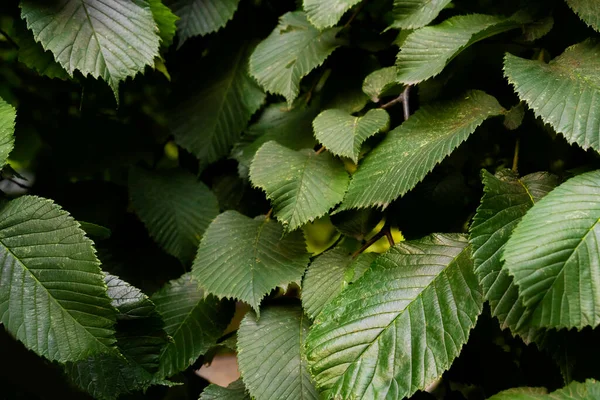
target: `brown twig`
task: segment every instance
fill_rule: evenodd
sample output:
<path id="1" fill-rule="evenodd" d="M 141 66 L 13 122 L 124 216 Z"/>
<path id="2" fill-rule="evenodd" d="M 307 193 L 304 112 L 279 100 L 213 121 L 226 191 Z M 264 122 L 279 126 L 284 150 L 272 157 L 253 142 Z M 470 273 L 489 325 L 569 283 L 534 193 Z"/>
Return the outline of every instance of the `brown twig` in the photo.
<path id="1" fill-rule="evenodd" d="M 352 257 L 355 258 L 380 239 L 381 238 L 386 235 L 385 230 L 386 229 L 383 229 L 378 232 L 372 237 L 359 249 L 353 253 Z"/>
<path id="2" fill-rule="evenodd" d="M 267 213 L 265 216 L 265 219 L 268 220 L 270 219 L 273 212 L 273 208 L 271 208 Z"/>
<path id="3" fill-rule="evenodd" d="M 395 242 L 392 235 L 391 230 L 389 227 L 384 227 L 385 231 L 385 235 L 387 239 L 390 246 L 394 246 L 395 244 Z"/>
<path id="4" fill-rule="evenodd" d="M 520 138 L 517 138 L 515 145 L 514 155 L 513 160 L 512 167 L 512 171 L 516 173 L 518 172 L 519 151 L 520 147 Z"/>
<path id="5" fill-rule="evenodd" d="M 355 10 L 349 19 L 343 27 L 342 29 L 344 30 L 348 28 L 356 17 L 360 12 L 365 5 L 366 4 L 366 0 L 365 0 L 357 6 Z"/>
<path id="6" fill-rule="evenodd" d="M 383 104 L 380 108 L 385 109 L 387 109 L 398 103 L 403 102 L 403 96 L 402 94 L 387 103 Z"/>
<path id="7" fill-rule="evenodd" d="M 404 120 L 408 119 L 410 115 L 409 98 L 409 94 L 411 86 L 407 85 L 404 90 L 400 96 L 401 96 L 403 106 Z"/>
<path id="8" fill-rule="evenodd" d="M 327 149 L 323 146 L 322 146 L 316 151 L 316 155 L 318 155 L 322 153 L 322 152 L 326 150 Z"/>

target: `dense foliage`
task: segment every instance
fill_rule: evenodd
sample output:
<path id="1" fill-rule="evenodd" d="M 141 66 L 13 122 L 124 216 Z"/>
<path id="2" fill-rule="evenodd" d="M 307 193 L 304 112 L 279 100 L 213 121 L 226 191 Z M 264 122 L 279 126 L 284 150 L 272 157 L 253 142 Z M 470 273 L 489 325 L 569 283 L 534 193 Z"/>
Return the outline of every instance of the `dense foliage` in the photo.
<path id="1" fill-rule="evenodd" d="M 0 355 L 0 398 L 276 399 L 600 399 L 600 394 L 600 212 L 600 5 L 594 0 L 6 0 L 0 6 Z M 194 371 L 222 353 L 236 354 L 241 378 L 224 388 L 203 380 Z"/>

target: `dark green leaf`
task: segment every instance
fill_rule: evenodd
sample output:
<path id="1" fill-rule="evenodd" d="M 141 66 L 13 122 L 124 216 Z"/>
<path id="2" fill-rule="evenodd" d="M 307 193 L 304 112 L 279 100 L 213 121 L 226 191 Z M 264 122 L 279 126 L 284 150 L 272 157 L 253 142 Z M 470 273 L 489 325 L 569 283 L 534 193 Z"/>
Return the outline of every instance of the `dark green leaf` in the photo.
<path id="1" fill-rule="evenodd" d="M 16 109 L 0 98 L 0 169 L 5 166 L 9 155 L 14 147 L 14 134 L 16 115 Z"/>
<path id="2" fill-rule="evenodd" d="M 600 398 L 600 384 L 591 378 L 584 383 L 574 382 L 563 388 L 548 394 L 545 388 L 522 388 L 510 389 L 492 396 L 489 400 L 590 400 Z"/>
<path id="3" fill-rule="evenodd" d="M 319 29 L 329 28 L 337 24 L 345 12 L 362 0 L 303 0 L 303 7 L 310 22 Z"/>
<path id="4" fill-rule="evenodd" d="M 177 28 L 180 40 L 179 47 L 191 37 L 199 35 L 205 35 L 217 31 L 225 26 L 229 20 L 231 20 L 238 6 L 239 0 L 169 0 L 168 4 L 174 12 L 180 19 L 177 23 Z"/>
<path id="5" fill-rule="evenodd" d="M 247 394 L 246 389 L 241 379 L 233 382 L 226 388 L 213 384 L 209 385 L 201 394 L 199 400 L 250 400 L 250 396 Z"/>

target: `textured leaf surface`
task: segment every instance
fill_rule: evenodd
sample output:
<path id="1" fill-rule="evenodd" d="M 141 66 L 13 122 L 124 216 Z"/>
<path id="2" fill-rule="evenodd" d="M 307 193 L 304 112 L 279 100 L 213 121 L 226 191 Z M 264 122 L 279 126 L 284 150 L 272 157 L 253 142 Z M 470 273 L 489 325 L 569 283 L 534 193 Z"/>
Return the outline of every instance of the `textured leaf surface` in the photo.
<path id="1" fill-rule="evenodd" d="M 342 163 L 335 159 L 331 154 L 325 153 L 318 154 L 311 149 L 293 151 L 272 141 L 264 144 L 256 154 L 250 169 L 250 177 L 253 185 L 260 188 L 266 192 L 267 196 L 272 202 L 275 216 L 283 224 L 286 231 L 292 231 L 308 222 L 325 214 L 343 199 L 349 181 L 349 177 Z"/>
<path id="2" fill-rule="evenodd" d="M 308 358 L 312 372 L 325 398 L 392 399 L 404 398 L 432 383 L 449 367 L 465 343 L 482 307 L 482 295 L 474 272 L 467 240 L 462 235 L 440 235 L 436 234 L 416 241 L 402 242 L 380 256 L 358 281 L 351 285 L 323 309 L 313 325 L 306 342 Z"/>
<path id="3" fill-rule="evenodd" d="M 242 378 L 253 398 L 257 400 L 272 400 L 319 399 L 313 380 L 309 373 L 304 352 L 304 342 L 310 326 L 309 320 L 304 315 L 300 307 L 273 306 L 264 309 L 259 320 L 253 312 L 248 313 L 243 319 L 238 332 L 238 363 Z"/>
<path id="4" fill-rule="evenodd" d="M 563 388 L 548 394 L 546 390 L 542 388 L 522 388 L 510 389 L 499 393 L 491 397 L 489 400 L 588 400 L 600 398 L 600 384 L 593 379 L 589 379 L 585 383 L 573 382 Z"/>
<path id="5" fill-rule="evenodd" d="M 250 397 L 247 393 L 245 386 L 241 379 L 233 382 L 226 388 L 213 384 L 209 385 L 201 394 L 199 400 L 250 400 Z"/>
<path id="6" fill-rule="evenodd" d="M 515 229 L 504 250 L 505 266 L 519 288 L 519 295 L 525 306 L 533 311 L 532 326 L 555 328 L 582 328 L 586 326 L 596 327 L 600 322 L 600 248 L 599 244 L 600 228 L 600 171 L 594 171 L 577 176 L 562 184 L 541 200 L 530 210 Z"/>
<path id="7" fill-rule="evenodd" d="M 158 28 L 159 34 L 161 41 L 161 46 L 164 48 L 168 48 L 172 43 L 176 33 L 176 22 L 180 19 L 165 5 L 164 5 L 162 0 L 147 0 Z"/>
<path id="8" fill-rule="evenodd" d="M 419 182 L 440 162 L 472 134 L 483 121 L 492 116 L 502 114 L 504 110 L 495 98 L 480 91 L 471 91 L 460 99 L 432 106 L 424 106 L 397 128 L 390 132 L 387 136 L 365 159 L 353 176 L 346 195 L 340 209 L 363 208 L 375 206 L 386 207 L 392 201 L 408 192 Z"/>
<path id="9" fill-rule="evenodd" d="M 594 0 L 565 0 L 569 6 L 586 24 L 590 26 L 597 31 L 600 31 L 600 13 L 598 9 L 598 3 Z"/>
<path id="10" fill-rule="evenodd" d="M 232 157 L 238 161 L 243 168 L 249 170 L 252 161 L 259 148 L 265 143 L 272 140 L 292 150 L 299 150 L 305 148 L 312 148 L 316 143 L 313 133 L 311 122 L 319 111 L 317 102 L 313 102 L 309 107 L 300 103 L 289 109 L 286 103 L 278 103 L 267 106 L 260 116 L 258 120 L 247 129 L 241 141 L 234 146 Z"/>
<path id="11" fill-rule="evenodd" d="M 332 28 L 320 31 L 308 22 L 304 13 L 300 12 L 288 12 L 281 17 L 278 25 L 272 33 L 257 46 L 250 59 L 250 72 L 265 89 L 270 92 L 283 95 L 290 105 L 299 93 L 300 80 L 315 68 L 322 64 L 325 60 L 342 42 L 335 37 L 341 28 Z"/>
<path id="12" fill-rule="evenodd" d="M 51 360 L 62 362 L 78 360 L 95 353 L 110 351 L 115 341 L 113 327 L 116 314 L 106 293 L 106 288 L 92 242 L 85 237 L 77 222 L 66 212 L 49 200 L 31 196 L 24 196 L 1 205 L 0 213 L 0 320 L 7 330 L 31 350 Z"/>
<path id="13" fill-rule="evenodd" d="M 398 29 L 415 29 L 427 25 L 437 17 L 441 10 L 442 10 L 449 4 L 451 0 L 394 0 L 394 5 L 392 13 L 394 20 L 391 26 Z"/>
<path id="14" fill-rule="evenodd" d="M 402 85 L 397 80 L 398 72 L 396 66 L 388 67 L 377 70 L 368 75 L 364 80 L 362 88 L 364 93 L 368 95 L 373 102 L 379 102 L 381 97 L 393 94 L 399 94 L 402 90 Z"/>
<path id="15" fill-rule="evenodd" d="M 0 170 L 6 164 L 8 157 L 14 146 L 14 134 L 16 115 L 16 109 L 0 98 Z"/>
<path id="16" fill-rule="evenodd" d="M 182 170 L 149 171 L 139 168 L 133 168 L 130 173 L 129 182 L 130 195 L 136 212 L 144 223 L 153 238 L 170 254 L 185 262 L 189 262 L 193 260 L 195 254 L 202 235 L 210 223 L 219 213 L 219 206 L 216 197 L 205 184 L 201 182 L 192 174 Z"/>
<path id="17" fill-rule="evenodd" d="M 176 15 L 181 19 L 177 22 L 178 33 L 180 40 L 180 46 L 188 39 L 194 36 L 201 35 L 205 35 L 217 31 L 225 26 L 228 21 L 232 19 L 240 0 L 171 0 L 168 4 Z"/>
<path id="18" fill-rule="evenodd" d="M 191 278 L 190 273 L 168 283 L 151 297 L 156 306 L 157 310 L 163 317 L 166 332 L 172 337 L 173 341 L 163 348 L 160 357 L 160 364 L 158 374 L 159 379 L 168 377 L 188 367 L 201 355 L 214 346 L 227 326 L 233 315 L 234 309 L 233 303 L 228 301 L 219 301 L 213 296 L 207 296 Z"/>
<path id="19" fill-rule="evenodd" d="M 114 351 L 97 355 L 81 361 L 67 365 L 67 372 L 76 385 L 91 394 L 94 398 L 103 399 L 117 399 L 121 394 L 139 390 L 144 390 L 156 382 L 153 375 L 158 369 L 161 350 L 168 342 L 167 334 L 164 330 L 164 323 L 153 302 L 137 288 L 112 275 L 106 275 L 105 280 L 108 287 L 108 295 L 112 301 L 112 305 L 118 310 L 116 332 L 118 352 Z"/>
<path id="20" fill-rule="evenodd" d="M 489 301 L 492 314 L 498 318 L 503 329 L 509 328 L 513 333 L 518 333 L 523 336 L 527 335 L 527 326 L 522 326 L 530 316 L 530 312 L 526 309 L 518 295 L 517 287 L 503 266 L 501 259 L 506 243 L 514 229 L 525 214 L 535 203 L 558 185 L 558 177 L 548 173 L 534 173 L 519 179 L 517 175 L 509 170 L 502 170 L 495 176 L 484 170 L 482 174 L 482 178 L 484 186 L 484 194 L 470 229 L 470 242 L 473 248 L 474 267 L 482 287 L 485 299 Z"/>
<path id="21" fill-rule="evenodd" d="M 549 124 L 558 132 L 565 136 L 568 142 L 576 143 L 585 149 L 591 147 L 600 152 L 600 108 L 596 106 L 600 98 L 600 76 L 597 72 L 600 68 L 600 42 L 589 40 L 570 47 L 561 55 L 557 57 L 548 64 L 537 60 L 527 60 L 506 53 L 504 67 L 505 75 L 513 86 L 521 99 L 527 102 L 537 116 L 541 117 L 544 122 Z"/>
<path id="22" fill-rule="evenodd" d="M 322 311 L 323 307 L 339 294 L 348 284 L 357 280 L 371 264 L 378 254 L 373 253 L 363 253 L 354 259 L 352 256 L 352 251 L 342 244 L 324 253 L 315 259 L 309 267 L 304 278 L 302 286 L 302 304 L 307 315 L 313 319 Z"/>
<path id="23" fill-rule="evenodd" d="M 294 232 L 283 237 L 283 227 L 277 222 L 260 217 L 252 219 L 234 211 L 226 211 L 217 217 L 211 224 L 204 235 L 194 262 L 192 274 L 206 291 L 220 297 L 229 297 L 245 301 L 258 311 L 259 305 L 263 297 L 275 287 L 293 282 L 299 283 L 309 260 L 305 247 L 304 237 L 300 231 Z"/>
<path id="24" fill-rule="evenodd" d="M 509 18 L 480 14 L 469 15 L 452 17 L 438 25 L 419 29 L 409 35 L 403 43 L 398 54 L 396 65 L 398 69 L 398 80 L 406 84 L 415 84 L 438 75 L 451 60 L 467 47 L 481 40 L 506 31 L 520 27 L 525 19 L 514 17 Z"/>
<path id="25" fill-rule="evenodd" d="M 361 0 L 303 0 L 303 7 L 310 22 L 316 27 L 320 29 L 331 27 L 337 24 L 346 11 L 347 11 L 353 6 L 361 2 Z"/>
<path id="26" fill-rule="evenodd" d="M 20 2 L 22 18 L 26 20 L 29 29 L 33 31 L 35 39 L 42 44 L 45 50 L 50 50 L 58 63 L 62 65 L 72 77 L 75 70 L 79 70 L 84 76 L 90 75 L 106 80 L 117 96 L 119 82 L 140 72 L 148 65 L 154 65 L 154 58 L 158 55 L 159 43 L 158 30 L 151 11 L 145 0 L 134 0 L 125 2 L 116 0 L 66 0 L 59 2 L 46 2 L 42 5 L 37 0 L 25 0 Z"/>
<path id="27" fill-rule="evenodd" d="M 204 78 L 199 81 L 199 87 L 193 87 L 180 103 L 174 109 L 170 124 L 177 143 L 192 153 L 204 163 L 211 163 L 223 157 L 229 153 L 232 146 L 246 127 L 251 117 L 260 107 L 265 99 L 265 95 L 259 86 L 248 74 L 247 70 L 248 54 L 248 46 L 243 44 L 238 48 L 228 48 L 226 52 L 218 53 L 215 57 L 205 60 Z"/>
<path id="28" fill-rule="evenodd" d="M 350 158 L 357 164 L 362 143 L 367 139 L 379 132 L 388 128 L 390 120 L 386 111 L 382 109 L 374 109 L 370 110 L 363 116 L 359 117 L 355 117 L 342 110 L 336 109 L 324 111 L 317 116 L 313 122 L 313 126 L 317 140 L 331 152 L 336 155 Z"/>
<path id="29" fill-rule="evenodd" d="M 65 69 L 59 64 L 55 60 L 52 52 L 44 50 L 41 44 L 35 41 L 31 32 L 27 29 L 23 23 L 22 29 L 20 24 L 17 25 L 13 38 L 19 47 L 18 54 L 18 59 L 29 68 L 39 73 L 50 78 L 56 78 L 64 80 L 69 79 L 69 75 Z"/>

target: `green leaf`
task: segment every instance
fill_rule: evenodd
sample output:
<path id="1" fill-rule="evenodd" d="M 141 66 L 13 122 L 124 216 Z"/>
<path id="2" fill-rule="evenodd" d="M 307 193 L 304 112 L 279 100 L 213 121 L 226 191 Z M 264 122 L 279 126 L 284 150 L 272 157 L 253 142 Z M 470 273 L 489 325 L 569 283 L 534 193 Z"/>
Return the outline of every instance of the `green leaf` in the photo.
<path id="1" fill-rule="evenodd" d="M 250 72 L 265 89 L 271 93 L 284 95 L 290 105 L 299 94 L 299 86 L 301 79 L 314 69 L 322 64 L 331 53 L 343 43 L 335 37 L 341 28 L 332 28 L 320 31 L 314 27 L 308 22 L 304 13 L 300 12 L 288 12 L 280 18 L 279 24 L 271 34 L 257 46 L 250 59 Z"/>
<path id="2" fill-rule="evenodd" d="M 42 5 L 37 0 L 22 0 L 20 4 L 22 18 L 26 20 L 28 28 L 33 31 L 35 40 L 41 43 L 44 49 L 52 52 L 56 60 L 72 77 L 75 70 L 79 70 L 84 76 L 91 75 L 96 78 L 102 78 L 111 86 L 118 100 L 118 90 L 119 82 L 144 70 L 145 66 L 154 64 L 154 58 L 158 55 L 159 41 L 156 24 L 148 4 L 142 0 L 134 0 L 126 2 L 115 0 L 106 0 L 99 2 L 92 0 L 67 0 L 60 2 L 46 2 Z"/>
<path id="3" fill-rule="evenodd" d="M 590 26 L 597 31 L 600 31 L 600 13 L 598 10 L 598 5 L 596 1 L 592 0 L 566 0 L 567 3 L 572 10 L 589 26 Z"/>
<path id="4" fill-rule="evenodd" d="M 473 268 L 470 251 L 466 238 L 457 234 L 446 235 L 436 234 L 417 240 L 398 244 L 376 259 L 370 269 L 357 281 L 348 287 L 322 310 L 314 323 L 306 341 L 307 355 L 312 372 L 324 398 L 388 399 L 401 399 L 425 388 L 441 376 L 459 354 L 482 309 L 482 295 Z"/>
<path id="5" fill-rule="evenodd" d="M 107 275 L 105 281 L 108 287 L 108 295 L 112 301 L 112 305 L 118 310 L 116 332 L 118 351 L 100 354 L 78 362 L 67 365 L 67 372 L 74 383 L 94 397 L 100 399 L 117 399 L 121 394 L 139 390 L 144 390 L 154 383 L 162 383 L 156 381 L 153 376 L 158 369 L 161 350 L 168 343 L 168 338 L 164 328 L 164 323 L 153 302 L 137 288 L 112 275 Z"/>
<path id="6" fill-rule="evenodd" d="M 69 75 L 63 67 L 55 61 L 53 54 L 49 51 L 45 51 L 41 44 L 36 42 L 31 32 L 27 30 L 24 23 L 16 26 L 13 38 L 19 47 L 18 54 L 18 59 L 29 68 L 39 73 L 50 78 L 56 78 L 64 80 L 69 80 Z"/>
<path id="7" fill-rule="evenodd" d="M 478 14 L 452 17 L 438 25 L 421 28 L 410 34 L 401 46 L 396 63 L 398 70 L 397 79 L 401 82 L 410 85 L 424 81 L 439 74 L 449 62 L 465 49 L 475 43 L 492 36 L 520 27 L 523 23 L 529 21 L 523 16 L 504 17 Z"/>
<path id="8" fill-rule="evenodd" d="M 207 59 L 205 63 L 207 70 L 202 72 L 203 77 L 197 85 L 192 85 L 190 92 L 175 108 L 171 117 L 170 124 L 176 142 L 206 164 L 212 163 L 227 155 L 233 145 L 247 125 L 251 117 L 260 107 L 265 99 L 265 94 L 253 79 L 248 75 L 247 68 L 249 45 L 242 43 L 238 48 L 227 48 L 225 52 L 216 53 L 212 58 Z"/>
<path id="9" fill-rule="evenodd" d="M 309 21 L 316 27 L 321 30 L 336 25 L 344 14 L 346 12 L 355 5 L 361 2 L 361 0 L 303 0 L 303 7 Z"/>
<path id="10" fill-rule="evenodd" d="M 548 394 L 545 388 L 520 388 L 510 389 L 499 393 L 489 398 L 489 400 L 588 400 L 600 398 L 600 384 L 596 381 L 592 379 L 588 379 L 585 383 L 574 382 L 563 388 Z"/>
<path id="11" fill-rule="evenodd" d="M 219 213 L 219 205 L 216 197 L 205 184 L 197 180 L 195 176 L 183 170 L 149 171 L 137 167 L 130 170 L 129 183 L 129 191 L 134 209 L 147 228 L 150 234 L 165 251 L 186 263 L 193 260 L 202 235 L 210 223 Z"/>
<path id="12" fill-rule="evenodd" d="M 5 166 L 9 155 L 13 149 L 14 145 L 14 135 L 16 116 L 16 112 L 15 108 L 1 98 L 0 99 L 0 169 Z"/>
<path id="13" fill-rule="evenodd" d="M 241 379 L 239 379 L 229 384 L 227 388 L 222 387 L 215 384 L 211 384 L 204 389 L 200 396 L 199 400 L 251 400 Z"/>
<path id="14" fill-rule="evenodd" d="M 308 399 L 319 399 L 313 380 L 308 370 L 306 358 L 304 354 L 304 342 L 311 322 L 304 315 L 300 306 L 272 306 L 264 309 L 259 320 L 253 312 L 249 312 L 242 321 L 238 333 L 238 362 L 241 375 L 252 397 L 257 400 L 279 399 L 283 400 Z"/>
<path id="15" fill-rule="evenodd" d="M 283 237 L 283 227 L 278 223 L 261 216 L 253 219 L 233 211 L 226 211 L 217 217 L 211 224 L 204 235 L 194 262 L 192 274 L 206 291 L 220 297 L 229 297 L 244 301 L 252 306 L 257 312 L 262 298 L 274 288 L 294 282 L 299 283 L 309 261 L 301 231 L 296 231 Z"/>
<path id="16" fill-rule="evenodd" d="M 600 232 L 600 209 L 596 206 L 600 200 L 600 171 L 593 171 L 575 177 L 562 184 L 541 200 L 528 212 L 515 229 L 504 250 L 505 267 L 513 277 L 524 305 L 533 312 L 532 326 L 552 328 L 582 328 L 586 326 L 596 327 L 600 322 L 600 276 L 597 271 L 597 266 L 600 261 L 600 250 L 598 243 Z"/>
<path id="17" fill-rule="evenodd" d="M 392 13 L 394 20 L 391 26 L 392 28 L 401 29 L 414 29 L 423 27 L 433 21 L 438 15 L 452 0 L 394 0 L 394 5 Z"/>
<path id="18" fill-rule="evenodd" d="M 528 106 L 533 109 L 534 113 L 566 138 L 569 143 L 576 143 L 585 149 L 591 147 L 600 152 L 600 111 L 595 105 L 595 98 L 600 95 L 600 77 L 597 72 L 600 67 L 600 43 L 593 40 L 588 40 L 568 48 L 564 53 L 553 60 L 548 64 L 538 60 L 526 60 L 507 53 L 505 57 L 504 69 L 506 77 L 513 86 L 521 99 L 527 102 Z"/>
<path id="19" fill-rule="evenodd" d="M 364 80 L 362 88 L 363 92 L 369 96 L 373 102 L 379 102 L 382 97 L 401 93 L 403 85 L 397 82 L 397 78 L 398 72 L 396 66 L 388 67 L 377 70 L 369 74 Z"/>
<path id="20" fill-rule="evenodd" d="M 440 162 L 472 134 L 483 121 L 492 116 L 502 114 L 504 110 L 494 97 L 480 91 L 472 91 L 457 100 L 421 108 L 405 122 L 389 133 L 385 139 L 368 155 L 353 176 L 346 195 L 340 209 L 363 208 L 375 206 L 385 208 L 392 201 L 408 192 L 419 182 Z"/>
<path id="21" fill-rule="evenodd" d="M 237 9 L 240 0 L 171 0 L 167 3 L 180 19 L 177 24 L 178 35 L 180 39 L 179 46 L 192 37 L 200 35 L 204 36 L 210 33 L 215 32 L 224 27 L 233 16 Z"/>
<path id="22" fill-rule="evenodd" d="M 485 299 L 489 302 L 492 314 L 498 318 L 502 329 L 508 328 L 513 332 L 522 336 L 529 342 L 531 338 L 527 322 L 531 313 L 526 309 L 518 295 L 517 287 L 503 266 L 501 259 L 506 244 L 514 229 L 529 209 L 538 201 L 558 185 L 558 178 L 551 174 L 542 172 L 531 174 L 519 179 L 515 173 L 509 170 L 502 170 L 495 176 L 484 170 L 482 176 L 484 187 L 484 194 L 470 229 L 470 242 L 473 248 L 474 267 L 482 287 Z"/>
<path id="23" fill-rule="evenodd" d="M 338 295 L 347 285 L 357 280 L 371 264 L 378 254 L 374 253 L 363 253 L 354 258 L 352 256 L 352 252 L 346 245 L 342 244 L 324 253 L 316 258 L 309 267 L 305 275 L 302 286 L 302 302 L 303 308 L 308 316 L 313 320 L 321 312 L 325 305 Z"/>
<path id="24" fill-rule="evenodd" d="M 238 161 L 241 169 L 246 170 L 241 176 L 247 175 L 252 161 L 259 148 L 265 143 L 272 140 L 292 150 L 299 150 L 305 148 L 312 148 L 316 143 L 313 133 L 311 122 L 317 114 L 319 110 L 317 102 L 312 102 L 310 106 L 302 104 L 297 104 L 290 109 L 286 103 L 277 103 L 267 106 L 260 116 L 258 120 L 247 129 L 241 141 L 236 144 L 232 151 L 232 157 Z"/>
<path id="25" fill-rule="evenodd" d="M 250 170 L 250 177 L 253 185 L 264 190 L 273 203 L 274 214 L 283 225 L 286 231 L 292 231 L 310 221 L 322 216 L 342 200 L 349 181 L 349 177 L 342 163 L 335 159 L 331 154 L 325 153 L 317 154 L 311 149 L 296 151 L 291 150 L 271 141 L 264 144 L 255 155 Z"/>
<path id="26" fill-rule="evenodd" d="M 219 301 L 213 296 L 209 296 L 197 286 L 196 282 L 192 280 L 190 274 L 186 274 L 179 278 L 168 283 L 151 297 L 152 301 L 156 304 L 157 310 L 162 316 L 165 323 L 165 331 L 174 339 L 161 351 L 159 370 L 156 376 L 160 379 L 171 376 L 189 366 L 199 357 L 215 345 L 233 316 L 234 304 L 228 301 Z"/>
<path id="27" fill-rule="evenodd" d="M 524 102 L 520 102 L 514 106 L 505 114 L 504 123 L 505 128 L 509 130 L 514 130 L 520 127 L 522 123 L 523 119 L 525 115 L 525 107 Z"/>
<path id="28" fill-rule="evenodd" d="M 106 287 L 92 243 L 84 234 L 75 220 L 52 201 L 32 196 L 24 196 L 0 205 L 0 320 L 7 330 L 32 351 L 51 360 L 62 362 L 79 360 L 96 353 L 111 351 L 115 341 L 114 334 L 115 312 L 106 293 Z"/>
<path id="29" fill-rule="evenodd" d="M 161 46 L 166 49 L 171 46 L 176 33 L 176 22 L 180 19 L 165 5 L 164 5 L 162 0 L 148 0 L 149 5 L 158 28 L 159 35 L 161 40 Z"/>
<path id="30" fill-rule="evenodd" d="M 360 117 L 355 117 L 342 110 L 336 109 L 322 111 L 313 122 L 313 126 L 317 140 L 332 153 L 336 155 L 350 158 L 357 164 L 362 143 L 367 139 L 377 133 L 387 129 L 390 121 L 388 113 L 382 109 L 374 109 L 370 110 L 364 115 Z"/>

